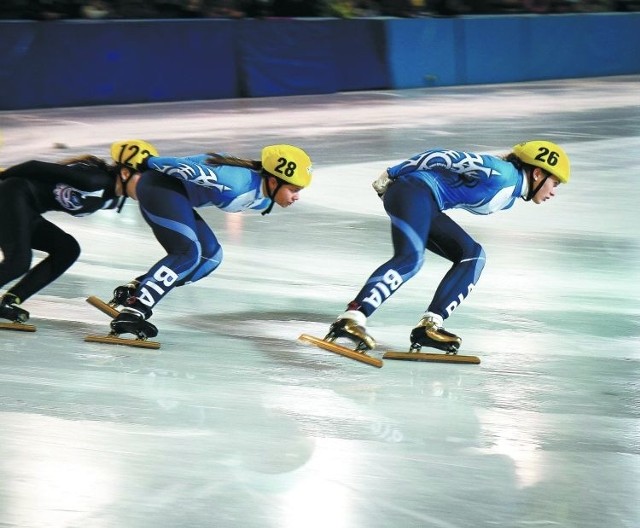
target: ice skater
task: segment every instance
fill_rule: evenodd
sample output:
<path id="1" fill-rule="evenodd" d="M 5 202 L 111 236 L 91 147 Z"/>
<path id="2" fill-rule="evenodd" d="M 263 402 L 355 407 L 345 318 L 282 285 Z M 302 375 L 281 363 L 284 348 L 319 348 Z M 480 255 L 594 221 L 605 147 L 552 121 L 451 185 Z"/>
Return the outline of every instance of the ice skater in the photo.
<path id="1" fill-rule="evenodd" d="M 310 158 L 302 149 L 289 145 L 282 144 L 263 147 L 260 160 L 244 159 L 221 153 L 213 153 L 182 157 L 151 157 L 146 160 L 146 169 L 139 181 L 135 191 L 142 215 L 167 254 L 150 268 L 148 272 L 125 285 L 115 288 L 111 304 L 122 305 L 120 312 L 110 323 L 113 334 L 133 334 L 143 339 L 156 336 L 158 329 L 148 320 L 157 304 L 174 288 L 197 281 L 209 275 L 222 263 L 223 251 L 214 233 L 195 208 L 213 206 L 227 212 L 255 210 L 267 215 L 275 205 L 285 208 L 297 202 L 301 190 L 310 184 L 312 168 Z"/>
<path id="2" fill-rule="evenodd" d="M 62 275 L 79 257 L 81 249 L 75 238 L 50 221 L 44 218 L 43 214 L 50 211 L 61 211 L 76 217 L 85 216 L 104 209 L 120 209 L 144 159 L 159 152 L 151 144 L 137 139 L 113 143 L 114 163 L 109 163 L 95 156 L 87 155 L 55 163 L 33 160 L 18 164 L 0 172 L 0 249 L 4 256 L 0 264 L 0 288 L 19 278 L 4 294 L 0 300 L 0 319 L 7 319 L 15 323 L 25 323 L 29 318 L 29 312 L 21 306 L 26 300 Z M 33 249 L 48 253 L 45 258 L 31 268 Z"/>
<path id="3" fill-rule="evenodd" d="M 382 199 L 391 223 L 393 256 L 373 272 L 357 295 L 332 325 L 324 340 L 331 342 L 342 336 L 356 343 L 356 349 L 362 351 L 375 348 L 375 340 L 367 333 L 366 320 L 423 266 L 425 249 L 452 262 L 452 266 L 440 282 L 426 311 L 410 335 L 411 351 L 418 352 L 423 345 L 455 354 L 461 345 L 461 338 L 443 328 L 443 323 L 470 293 L 477 283 L 485 264 L 485 253 L 480 245 L 443 211 L 459 207 L 476 214 L 489 214 L 511 207 L 518 198 L 538 204 L 554 197 L 558 186 L 569 181 L 570 163 L 565 150 L 553 143 L 542 139 L 516 144 L 510 153 L 502 157 L 451 150 L 428 150 L 386 170 L 372 185 Z"/>

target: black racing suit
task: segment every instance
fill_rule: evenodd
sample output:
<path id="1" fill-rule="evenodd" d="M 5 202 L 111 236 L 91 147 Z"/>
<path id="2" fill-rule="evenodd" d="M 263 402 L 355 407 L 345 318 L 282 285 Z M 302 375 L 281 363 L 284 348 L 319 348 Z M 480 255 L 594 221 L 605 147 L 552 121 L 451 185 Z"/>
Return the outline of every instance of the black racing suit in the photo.
<path id="1" fill-rule="evenodd" d="M 85 216 L 101 209 L 114 209 L 118 204 L 119 198 L 115 196 L 116 173 L 114 168 L 97 158 L 89 156 L 84 159 L 75 161 L 68 165 L 31 160 L 14 166 L 0 173 L 0 249 L 5 258 L 0 262 L 0 288 L 17 278 L 23 278 L 9 290 L 22 302 L 58 278 L 76 261 L 80 254 L 79 244 L 73 237 L 43 217 L 43 213 L 50 211 L 62 211 L 74 216 Z M 33 249 L 49 254 L 30 270 Z"/>

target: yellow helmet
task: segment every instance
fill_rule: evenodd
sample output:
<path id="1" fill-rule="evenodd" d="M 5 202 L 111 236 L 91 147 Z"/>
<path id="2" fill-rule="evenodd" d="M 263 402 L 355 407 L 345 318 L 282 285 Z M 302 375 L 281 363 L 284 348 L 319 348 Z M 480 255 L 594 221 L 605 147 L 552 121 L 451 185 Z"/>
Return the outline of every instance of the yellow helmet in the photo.
<path id="1" fill-rule="evenodd" d="M 261 161 L 263 169 L 271 175 L 287 183 L 301 187 L 306 187 L 311 183 L 312 165 L 311 160 L 307 154 L 301 149 L 294 146 L 282 144 L 264 147 L 261 154 Z"/>
<path id="2" fill-rule="evenodd" d="M 111 145 L 111 156 L 114 162 L 138 171 L 143 165 L 147 158 L 158 155 L 157 149 L 152 145 L 146 141 L 135 139 L 118 141 Z"/>
<path id="3" fill-rule="evenodd" d="M 533 140 L 520 143 L 514 146 L 512 150 L 515 155 L 525 163 L 541 168 L 554 176 L 562 183 L 568 183 L 570 176 L 570 161 L 565 151 L 557 145 L 551 142 L 543 140 Z"/>

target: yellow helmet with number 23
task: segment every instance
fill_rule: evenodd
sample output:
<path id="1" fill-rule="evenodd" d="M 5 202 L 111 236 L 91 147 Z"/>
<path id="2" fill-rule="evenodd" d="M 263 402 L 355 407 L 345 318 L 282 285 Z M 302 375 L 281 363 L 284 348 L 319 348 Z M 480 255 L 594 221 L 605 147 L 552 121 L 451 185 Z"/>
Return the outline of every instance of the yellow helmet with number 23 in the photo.
<path id="1" fill-rule="evenodd" d="M 158 156 L 158 150 L 152 145 L 144 140 L 132 139 L 128 140 L 117 141 L 111 145 L 111 156 L 114 162 L 125 166 L 135 170 L 140 170 L 143 166 L 147 158 L 154 156 Z"/>
<path id="2" fill-rule="evenodd" d="M 312 172 L 312 165 L 310 157 L 301 149 L 291 145 L 279 144 L 265 147 L 262 149 L 261 158 L 262 168 L 271 175 L 286 183 L 304 188 L 310 184 Z"/>
<path id="3" fill-rule="evenodd" d="M 554 143 L 544 140 L 533 140 L 520 143 L 514 146 L 512 150 L 515 155 L 525 163 L 543 169 L 555 177 L 562 183 L 568 183 L 570 176 L 570 161 L 565 151 L 560 147 Z"/>

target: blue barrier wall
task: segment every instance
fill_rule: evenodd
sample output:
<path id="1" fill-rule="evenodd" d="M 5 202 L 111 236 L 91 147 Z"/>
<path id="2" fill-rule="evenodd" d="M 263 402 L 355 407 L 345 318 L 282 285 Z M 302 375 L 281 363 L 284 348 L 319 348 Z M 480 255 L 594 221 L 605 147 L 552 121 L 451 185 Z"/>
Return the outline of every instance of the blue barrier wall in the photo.
<path id="1" fill-rule="evenodd" d="M 149 20 L 127 21 L 0 21 L 0 110 L 50 107 L 331 93 L 352 90 L 393 89 L 491 83 L 640 73 L 640 13 L 608 14 L 393 19 Z"/>
<path id="2" fill-rule="evenodd" d="M 7 109 L 64 106 L 225 98 L 236 97 L 238 92 L 237 68 L 234 47 L 236 29 L 225 22 L 195 20 L 191 21 L 134 21 L 104 22 L 82 21 L 0 23 L 0 108 Z"/>
<path id="3" fill-rule="evenodd" d="M 511 82 L 564 78 L 589 77 L 640 73 L 640 13 L 626 14 L 596 14 L 574 15 L 461 17 L 450 19 L 412 20 L 390 20 L 387 25 L 387 39 L 390 73 L 393 88 L 412 88 L 437 85 L 441 86 Z"/>

